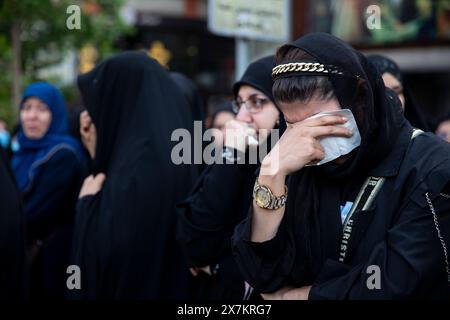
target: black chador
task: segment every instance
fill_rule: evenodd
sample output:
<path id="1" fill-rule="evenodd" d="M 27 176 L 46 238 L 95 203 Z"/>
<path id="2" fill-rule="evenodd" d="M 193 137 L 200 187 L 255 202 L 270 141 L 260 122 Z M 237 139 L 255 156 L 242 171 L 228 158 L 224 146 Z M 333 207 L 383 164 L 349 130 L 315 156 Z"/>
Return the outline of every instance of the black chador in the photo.
<path id="1" fill-rule="evenodd" d="M 79 77 L 79 85 L 85 105 L 96 127 L 97 133 L 96 155 L 93 164 L 94 173 L 104 172 L 107 176 L 102 189 L 98 194 L 82 198 L 78 204 L 73 253 L 74 264 L 81 266 L 82 286 L 79 298 L 97 299 L 179 299 L 187 297 L 189 271 L 178 248 L 175 238 L 175 227 L 176 223 L 175 204 L 185 198 L 195 179 L 192 167 L 174 164 L 171 158 L 171 151 L 175 143 L 171 141 L 172 132 L 177 129 L 186 129 L 189 109 L 180 90 L 162 67 L 143 53 L 127 52 L 116 56 L 102 63 L 92 71 Z"/>

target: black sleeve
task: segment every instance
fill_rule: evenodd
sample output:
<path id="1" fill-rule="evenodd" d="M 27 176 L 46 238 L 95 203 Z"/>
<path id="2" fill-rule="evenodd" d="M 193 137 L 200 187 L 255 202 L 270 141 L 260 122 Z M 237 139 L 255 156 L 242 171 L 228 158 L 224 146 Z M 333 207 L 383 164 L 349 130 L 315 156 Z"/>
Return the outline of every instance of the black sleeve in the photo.
<path id="1" fill-rule="evenodd" d="M 230 243 L 234 227 L 239 222 L 238 218 L 243 214 L 242 202 L 245 196 L 251 196 L 244 194 L 245 170 L 243 165 L 231 164 L 213 164 L 205 169 L 197 182 L 191 195 L 179 205 L 178 238 L 186 255 L 190 266 L 204 266 L 217 263 L 226 253 L 231 254 Z"/>
<path id="2" fill-rule="evenodd" d="M 57 152 L 42 169 L 39 175 L 33 183 L 32 189 L 25 195 L 24 202 L 28 239 L 31 240 L 41 237 L 45 237 L 49 231 L 47 226 L 54 225 L 55 221 L 59 221 L 67 218 L 58 215 L 63 215 L 67 212 L 74 212 L 74 208 L 67 208 L 67 206 L 75 203 L 77 189 L 82 176 L 82 168 L 75 154 L 69 150 L 62 149 Z"/>
<path id="3" fill-rule="evenodd" d="M 251 227 L 252 208 L 250 208 L 250 212 L 246 220 L 236 227 L 234 235 L 232 240 L 233 254 L 244 278 L 256 291 L 263 293 L 268 293 L 276 291 L 287 284 L 290 271 L 294 262 L 295 256 L 295 248 L 291 234 L 287 227 L 286 219 L 286 215 L 283 217 L 275 237 L 267 241 L 259 243 L 250 241 Z"/>
<path id="4" fill-rule="evenodd" d="M 445 253 L 450 243 L 450 199 L 437 194 L 429 196 L 436 213 L 436 220 L 431 211 L 424 192 L 418 192 L 414 197 L 415 201 L 411 200 L 401 212 L 399 220 L 387 233 L 386 240 L 378 244 L 372 251 L 365 262 L 356 266 L 350 266 L 331 260 L 327 260 L 323 267 L 310 292 L 309 299 L 400 299 L 421 297 L 426 298 L 442 298 L 450 296 L 450 285 L 446 268 L 448 268 L 448 258 Z M 436 296 L 430 297 L 430 292 L 439 292 Z M 380 275 L 378 285 L 376 277 L 377 273 Z"/>

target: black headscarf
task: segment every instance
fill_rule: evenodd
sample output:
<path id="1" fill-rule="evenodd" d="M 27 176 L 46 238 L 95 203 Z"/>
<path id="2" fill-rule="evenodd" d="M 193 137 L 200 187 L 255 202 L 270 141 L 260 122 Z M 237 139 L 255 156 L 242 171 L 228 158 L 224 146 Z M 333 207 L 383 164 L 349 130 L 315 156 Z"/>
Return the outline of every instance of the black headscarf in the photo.
<path id="1" fill-rule="evenodd" d="M 407 123 L 403 117 L 399 100 L 392 91 L 386 89 L 379 74 L 363 55 L 338 38 L 325 33 L 311 33 L 293 42 L 290 46 L 297 47 L 312 56 L 317 62 L 340 69 L 343 74 L 330 73 L 329 78 L 333 85 L 335 94 L 342 108 L 349 108 L 354 115 L 361 135 L 361 144 L 343 165 L 327 164 L 321 166 L 304 168 L 291 176 L 288 201 L 287 208 L 287 224 L 301 226 L 301 230 L 295 230 L 299 255 L 304 255 L 304 270 L 297 270 L 299 274 L 311 280 L 319 269 L 325 257 L 333 257 L 337 259 L 339 238 L 341 231 L 339 208 L 345 194 L 358 189 L 371 170 L 381 163 L 391 151 L 402 129 Z M 329 233 L 325 234 L 321 232 L 320 225 L 330 225 Z"/>
<path id="2" fill-rule="evenodd" d="M 272 70 L 276 65 L 275 61 L 275 57 L 271 55 L 259 59 L 250 64 L 245 71 L 240 80 L 234 83 L 233 88 L 233 92 L 235 99 L 238 95 L 239 90 L 242 85 L 248 85 L 260 91 L 270 99 L 274 104 L 280 112 L 278 129 L 280 130 L 280 137 L 286 128 L 286 124 L 282 113 L 279 109 L 275 101 L 272 91 L 273 80 L 272 79 Z"/>
<path id="3" fill-rule="evenodd" d="M 421 129 L 425 131 L 430 131 L 430 127 L 428 122 L 420 107 L 412 95 L 410 90 L 405 81 L 399 67 L 395 62 L 388 58 L 380 55 L 371 55 L 367 57 L 367 58 L 375 67 L 381 76 L 387 72 L 391 74 L 402 84 L 403 88 L 403 92 L 405 99 L 405 103 L 404 110 L 405 118 L 410 122 L 412 126 Z"/>
<path id="4" fill-rule="evenodd" d="M 136 299 L 181 298 L 186 296 L 187 269 L 175 241 L 175 203 L 185 198 L 193 183 L 192 167 L 172 163 L 171 149 L 177 142 L 171 142 L 172 131 L 185 127 L 189 107 L 176 84 L 171 80 L 168 73 L 154 60 L 140 52 L 127 52 L 106 60 L 89 73 L 80 76 L 78 80 L 84 103 L 97 129 L 97 141 L 94 172 L 106 172 L 106 180 L 100 193 L 95 196 L 96 208 L 89 212 L 78 212 L 74 251 L 83 272 L 90 280 L 87 296 L 91 298 L 123 298 Z"/>
<path id="5" fill-rule="evenodd" d="M 274 104 L 275 102 L 272 92 L 272 87 L 273 83 L 271 75 L 272 74 L 272 70 L 275 65 L 275 58 L 271 55 L 259 59 L 251 63 L 247 68 L 239 81 L 235 82 L 233 86 L 233 93 L 235 97 L 237 97 L 239 89 L 242 85 L 249 85 L 264 93 Z"/>

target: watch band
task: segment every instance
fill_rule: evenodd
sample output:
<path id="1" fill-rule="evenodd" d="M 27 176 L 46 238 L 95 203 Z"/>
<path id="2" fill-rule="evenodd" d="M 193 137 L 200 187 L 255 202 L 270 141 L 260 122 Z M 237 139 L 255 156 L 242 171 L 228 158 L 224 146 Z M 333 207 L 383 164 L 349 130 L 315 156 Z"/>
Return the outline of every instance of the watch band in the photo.
<path id="1" fill-rule="evenodd" d="M 278 197 L 274 197 L 271 202 L 271 203 L 268 208 L 272 210 L 275 210 L 280 208 L 284 206 L 287 200 L 287 194 L 284 194 Z"/>

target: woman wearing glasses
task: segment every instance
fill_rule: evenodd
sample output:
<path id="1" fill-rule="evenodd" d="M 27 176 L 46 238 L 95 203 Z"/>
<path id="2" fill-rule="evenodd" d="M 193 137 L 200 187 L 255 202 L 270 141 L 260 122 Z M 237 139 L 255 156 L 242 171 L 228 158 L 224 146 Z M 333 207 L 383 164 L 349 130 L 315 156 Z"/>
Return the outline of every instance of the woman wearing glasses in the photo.
<path id="1" fill-rule="evenodd" d="M 252 190 L 255 180 L 255 172 L 259 167 L 259 161 L 251 161 L 249 154 L 256 151 L 258 146 L 248 146 L 259 144 L 259 148 L 266 147 L 266 142 L 277 143 L 269 138 L 270 130 L 280 128 L 280 123 L 285 127 L 272 95 L 272 83 L 271 72 L 275 64 L 274 56 L 260 59 L 249 65 L 241 80 L 234 84 L 233 89 L 235 100 L 233 104 L 237 117 L 225 125 L 223 164 L 219 163 L 212 164 L 205 169 L 189 197 L 179 205 L 180 213 L 178 236 L 187 258 L 192 273 L 195 277 L 195 297 L 199 299 L 248 299 L 253 291 L 244 281 L 233 259 L 231 251 L 231 238 L 235 226 L 246 216 L 252 197 Z"/>

